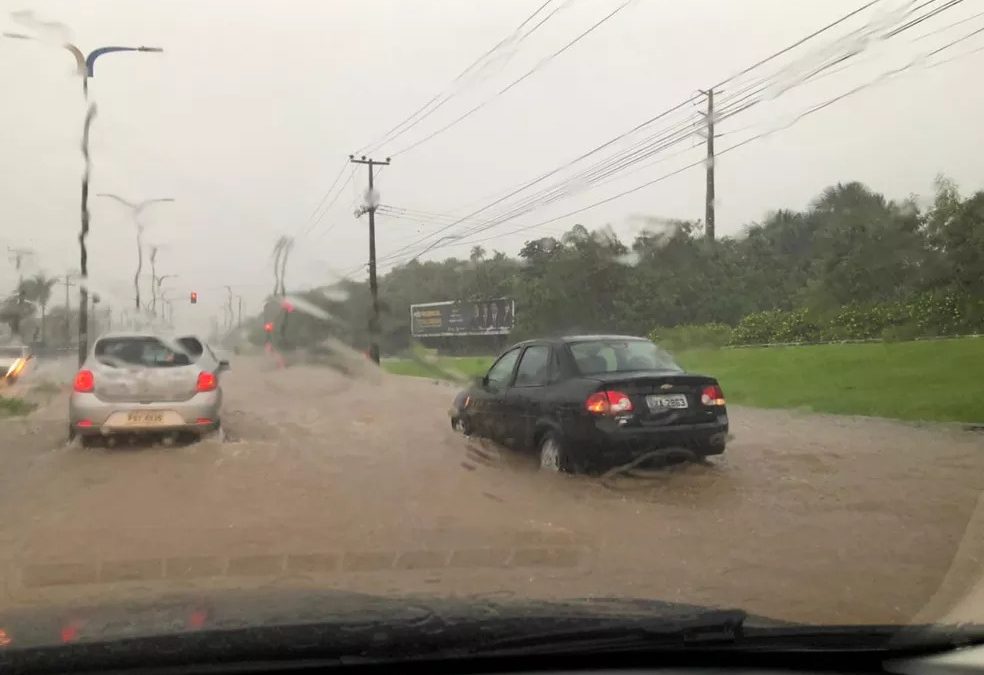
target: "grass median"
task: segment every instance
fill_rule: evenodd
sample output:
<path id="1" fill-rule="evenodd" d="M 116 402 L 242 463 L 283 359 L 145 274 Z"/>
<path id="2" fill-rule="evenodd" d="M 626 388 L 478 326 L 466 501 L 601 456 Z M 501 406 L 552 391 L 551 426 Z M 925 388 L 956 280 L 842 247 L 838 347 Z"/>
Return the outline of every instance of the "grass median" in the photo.
<path id="1" fill-rule="evenodd" d="M 984 423 L 984 339 L 961 339 L 889 343 L 841 344 L 806 346 L 685 351 L 675 355 L 686 370 L 714 376 L 720 381 L 729 401 L 737 404 L 770 408 L 795 408 L 818 412 L 887 417 L 895 419 Z M 442 378 L 449 371 L 457 371 L 469 376 L 485 374 L 492 357 L 439 357 L 433 365 L 411 360 L 388 360 L 382 365 L 395 374 Z"/>

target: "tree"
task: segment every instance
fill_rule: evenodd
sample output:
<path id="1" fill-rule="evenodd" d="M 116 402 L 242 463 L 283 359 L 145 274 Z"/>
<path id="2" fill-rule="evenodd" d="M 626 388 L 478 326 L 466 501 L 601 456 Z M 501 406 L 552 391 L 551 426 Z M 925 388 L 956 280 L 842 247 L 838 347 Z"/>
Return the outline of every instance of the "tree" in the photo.
<path id="1" fill-rule="evenodd" d="M 41 323 L 40 334 L 42 343 L 46 342 L 46 312 L 48 303 L 51 297 L 53 287 L 58 283 L 58 279 L 53 277 L 48 277 L 43 273 L 39 273 L 24 281 L 24 290 L 26 299 L 40 306 L 41 312 Z"/>

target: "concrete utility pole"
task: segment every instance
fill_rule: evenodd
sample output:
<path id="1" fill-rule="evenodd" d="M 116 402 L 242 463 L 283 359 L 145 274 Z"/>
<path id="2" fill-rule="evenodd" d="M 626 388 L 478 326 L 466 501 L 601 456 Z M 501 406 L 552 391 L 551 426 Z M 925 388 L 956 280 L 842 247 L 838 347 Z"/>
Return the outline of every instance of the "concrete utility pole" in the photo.
<path id="1" fill-rule="evenodd" d="M 21 271 L 22 267 L 23 258 L 34 254 L 33 250 L 24 248 L 13 248 L 8 246 L 9 259 L 14 263 L 18 276 L 18 285 L 17 289 L 18 299 L 18 305 L 23 304 L 23 275 Z"/>
<path id="2" fill-rule="evenodd" d="M 705 235 L 707 239 L 713 241 L 715 237 L 715 186 L 714 163 L 715 159 L 714 140 L 715 136 L 714 125 L 714 90 L 701 91 L 707 98 L 706 128 L 707 142 L 706 177 L 705 212 Z"/>
<path id="3" fill-rule="evenodd" d="M 226 330 L 231 331 L 234 322 L 233 303 L 233 294 L 231 286 L 227 285 L 225 287 L 227 291 L 227 305 L 226 309 L 227 315 Z"/>
<path id="4" fill-rule="evenodd" d="M 151 266 L 151 287 L 152 295 L 151 312 L 156 318 L 157 294 L 157 290 L 156 259 L 159 248 L 157 245 L 151 245 L 149 258 Z"/>
<path id="5" fill-rule="evenodd" d="M 77 285 L 71 281 L 74 275 L 70 273 L 66 273 L 61 282 L 65 287 L 65 342 L 66 346 L 70 344 L 71 340 L 70 319 L 70 288 Z"/>
<path id="6" fill-rule="evenodd" d="M 374 215 L 379 202 L 374 192 L 374 166 L 386 166 L 390 164 L 390 157 L 383 161 L 378 161 L 362 156 L 359 160 L 350 154 L 350 162 L 358 164 L 364 164 L 368 166 L 368 184 L 367 203 L 358 214 L 365 212 L 369 213 L 369 275 L 370 289 L 372 300 L 372 312 L 369 324 L 370 334 L 370 356 L 374 363 L 379 364 L 380 360 L 379 337 L 380 325 L 376 263 L 375 228 Z"/>

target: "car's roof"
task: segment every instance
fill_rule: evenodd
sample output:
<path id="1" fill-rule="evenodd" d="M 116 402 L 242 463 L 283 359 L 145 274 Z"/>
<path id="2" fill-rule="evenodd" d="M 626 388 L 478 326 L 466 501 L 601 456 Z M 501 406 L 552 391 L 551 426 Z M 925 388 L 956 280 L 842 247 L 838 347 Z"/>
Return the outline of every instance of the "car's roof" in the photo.
<path id="1" fill-rule="evenodd" d="M 565 336 L 559 339 L 564 342 L 598 341 L 605 340 L 620 340 L 647 341 L 647 338 L 637 336 L 605 334 L 594 334 L 590 335 L 579 335 Z"/>
<path id="2" fill-rule="evenodd" d="M 550 343 L 555 344 L 560 343 L 564 344 L 591 341 L 604 341 L 608 340 L 631 341 L 648 341 L 648 339 L 643 337 L 638 336 L 603 334 L 587 334 L 583 335 L 571 335 L 529 339 L 515 344 L 510 347 L 512 348 L 534 344 Z"/>
<path id="3" fill-rule="evenodd" d="M 178 338 L 193 337 L 202 341 L 198 336 L 191 333 L 177 333 L 170 331 L 161 331 L 147 330 L 145 331 L 111 331 L 100 335 L 97 339 L 141 338 L 154 337 L 169 339 L 167 338 Z"/>

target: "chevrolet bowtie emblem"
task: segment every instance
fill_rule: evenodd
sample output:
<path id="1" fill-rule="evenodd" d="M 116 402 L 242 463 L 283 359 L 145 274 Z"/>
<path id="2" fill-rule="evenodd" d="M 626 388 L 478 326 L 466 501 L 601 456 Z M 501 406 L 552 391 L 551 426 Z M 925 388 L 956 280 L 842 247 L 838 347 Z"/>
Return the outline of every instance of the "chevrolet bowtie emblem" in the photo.
<path id="1" fill-rule="evenodd" d="M 668 383 L 661 385 L 660 389 L 665 390 L 673 388 L 674 385 L 669 383 Z"/>

